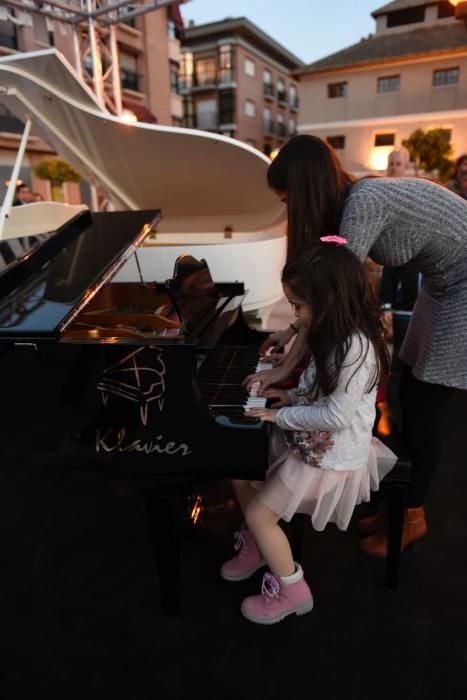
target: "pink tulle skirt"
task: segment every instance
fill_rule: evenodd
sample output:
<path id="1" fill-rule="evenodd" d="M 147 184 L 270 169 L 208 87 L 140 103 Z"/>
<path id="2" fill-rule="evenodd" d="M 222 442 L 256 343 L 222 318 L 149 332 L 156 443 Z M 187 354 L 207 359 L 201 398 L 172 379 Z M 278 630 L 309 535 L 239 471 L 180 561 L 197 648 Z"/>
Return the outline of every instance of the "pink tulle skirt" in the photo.
<path id="1" fill-rule="evenodd" d="M 264 482 L 251 483 L 258 491 L 258 497 L 264 505 L 288 522 L 296 512 L 310 514 L 314 529 L 322 531 L 329 522 L 335 523 L 340 530 L 346 530 L 356 505 L 369 500 L 371 491 L 378 490 L 380 482 L 397 462 L 397 456 L 376 438 L 372 438 L 369 453 L 368 462 L 360 468 L 353 470 L 334 470 L 313 468 L 295 457 L 287 448 L 285 444 L 283 431 L 273 425 L 270 444 L 271 463 Z"/>

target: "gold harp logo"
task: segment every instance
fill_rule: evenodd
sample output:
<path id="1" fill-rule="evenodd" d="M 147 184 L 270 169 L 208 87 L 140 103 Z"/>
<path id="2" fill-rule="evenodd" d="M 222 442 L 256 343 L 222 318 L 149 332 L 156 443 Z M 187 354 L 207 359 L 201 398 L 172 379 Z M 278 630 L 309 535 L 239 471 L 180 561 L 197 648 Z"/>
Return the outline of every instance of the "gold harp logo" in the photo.
<path id="1" fill-rule="evenodd" d="M 141 348 L 131 353 L 113 365 L 105 369 L 99 382 L 97 388 L 101 395 L 104 406 L 108 405 L 110 395 L 138 404 L 141 422 L 145 427 L 147 424 L 149 404 L 154 401 L 158 402 L 159 411 L 162 411 L 164 402 L 166 366 L 162 358 L 162 352 L 158 348 Z M 153 351 L 148 359 L 147 351 L 140 365 L 139 358 L 140 353 L 148 350 Z M 147 363 L 150 358 L 150 365 Z"/>

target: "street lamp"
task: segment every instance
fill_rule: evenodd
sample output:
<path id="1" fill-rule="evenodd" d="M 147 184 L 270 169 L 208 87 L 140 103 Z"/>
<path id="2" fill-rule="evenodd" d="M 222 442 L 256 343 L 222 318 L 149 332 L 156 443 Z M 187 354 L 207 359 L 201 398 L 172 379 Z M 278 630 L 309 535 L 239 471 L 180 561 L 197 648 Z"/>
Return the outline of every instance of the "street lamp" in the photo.
<path id="1" fill-rule="evenodd" d="M 467 28 L 467 0 L 450 0 L 450 2 L 455 8 L 455 17 L 460 20 L 464 21 Z"/>

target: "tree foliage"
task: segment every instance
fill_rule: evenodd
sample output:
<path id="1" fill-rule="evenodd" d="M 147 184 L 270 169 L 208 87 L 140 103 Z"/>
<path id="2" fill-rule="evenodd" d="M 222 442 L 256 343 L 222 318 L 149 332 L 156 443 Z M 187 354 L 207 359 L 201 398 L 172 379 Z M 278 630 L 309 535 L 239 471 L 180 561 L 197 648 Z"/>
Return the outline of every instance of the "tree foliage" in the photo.
<path id="1" fill-rule="evenodd" d="M 436 173 L 441 180 L 445 180 L 450 174 L 453 166 L 453 162 L 451 158 L 453 151 L 452 145 L 446 136 L 446 130 L 439 128 L 430 130 L 426 132 L 420 128 L 412 133 L 408 139 L 403 141 L 402 145 L 406 147 L 410 154 L 411 161 L 415 163 L 416 173 L 420 170 L 430 173 Z"/>
<path id="2" fill-rule="evenodd" d="M 49 180 L 53 186 L 60 186 L 65 182 L 80 182 L 80 174 L 70 165 L 66 161 L 58 159 L 42 160 L 38 165 L 33 168 L 34 172 L 37 177 L 44 180 Z"/>

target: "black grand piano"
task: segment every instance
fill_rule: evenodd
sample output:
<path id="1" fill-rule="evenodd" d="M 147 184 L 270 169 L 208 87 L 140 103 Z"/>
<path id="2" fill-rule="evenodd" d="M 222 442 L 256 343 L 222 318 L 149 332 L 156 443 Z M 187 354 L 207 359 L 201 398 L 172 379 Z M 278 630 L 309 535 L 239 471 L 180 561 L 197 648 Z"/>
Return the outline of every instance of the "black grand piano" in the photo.
<path id="1" fill-rule="evenodd" d="M 213 284 L 207 264 L 188 255 L 178 260 L 173 278 L 165 282 L 112 282 L 114 276 L 159 219 L 159 211 L 126 211 L 103 213 L 84 212 L 13 261 L 0 273 L 0 351 L 1 391 L 0 452 L 5 469 L 23 464 L 43 468 L 94 470 L 128 480 L 139 487 L 145 499 L 165 611 L 176 612 L 179 600 L 177 498 L 179 488 L 200 479 L 237 478 L 263 478 L 267 465 L 267 432 L 264 423 L 244 415 L 245 392 L 240 381 L 257 367 L 259 346 L 266 335 L 247 325 L 242 313 L 243 285 L 239 283 Z"/>

